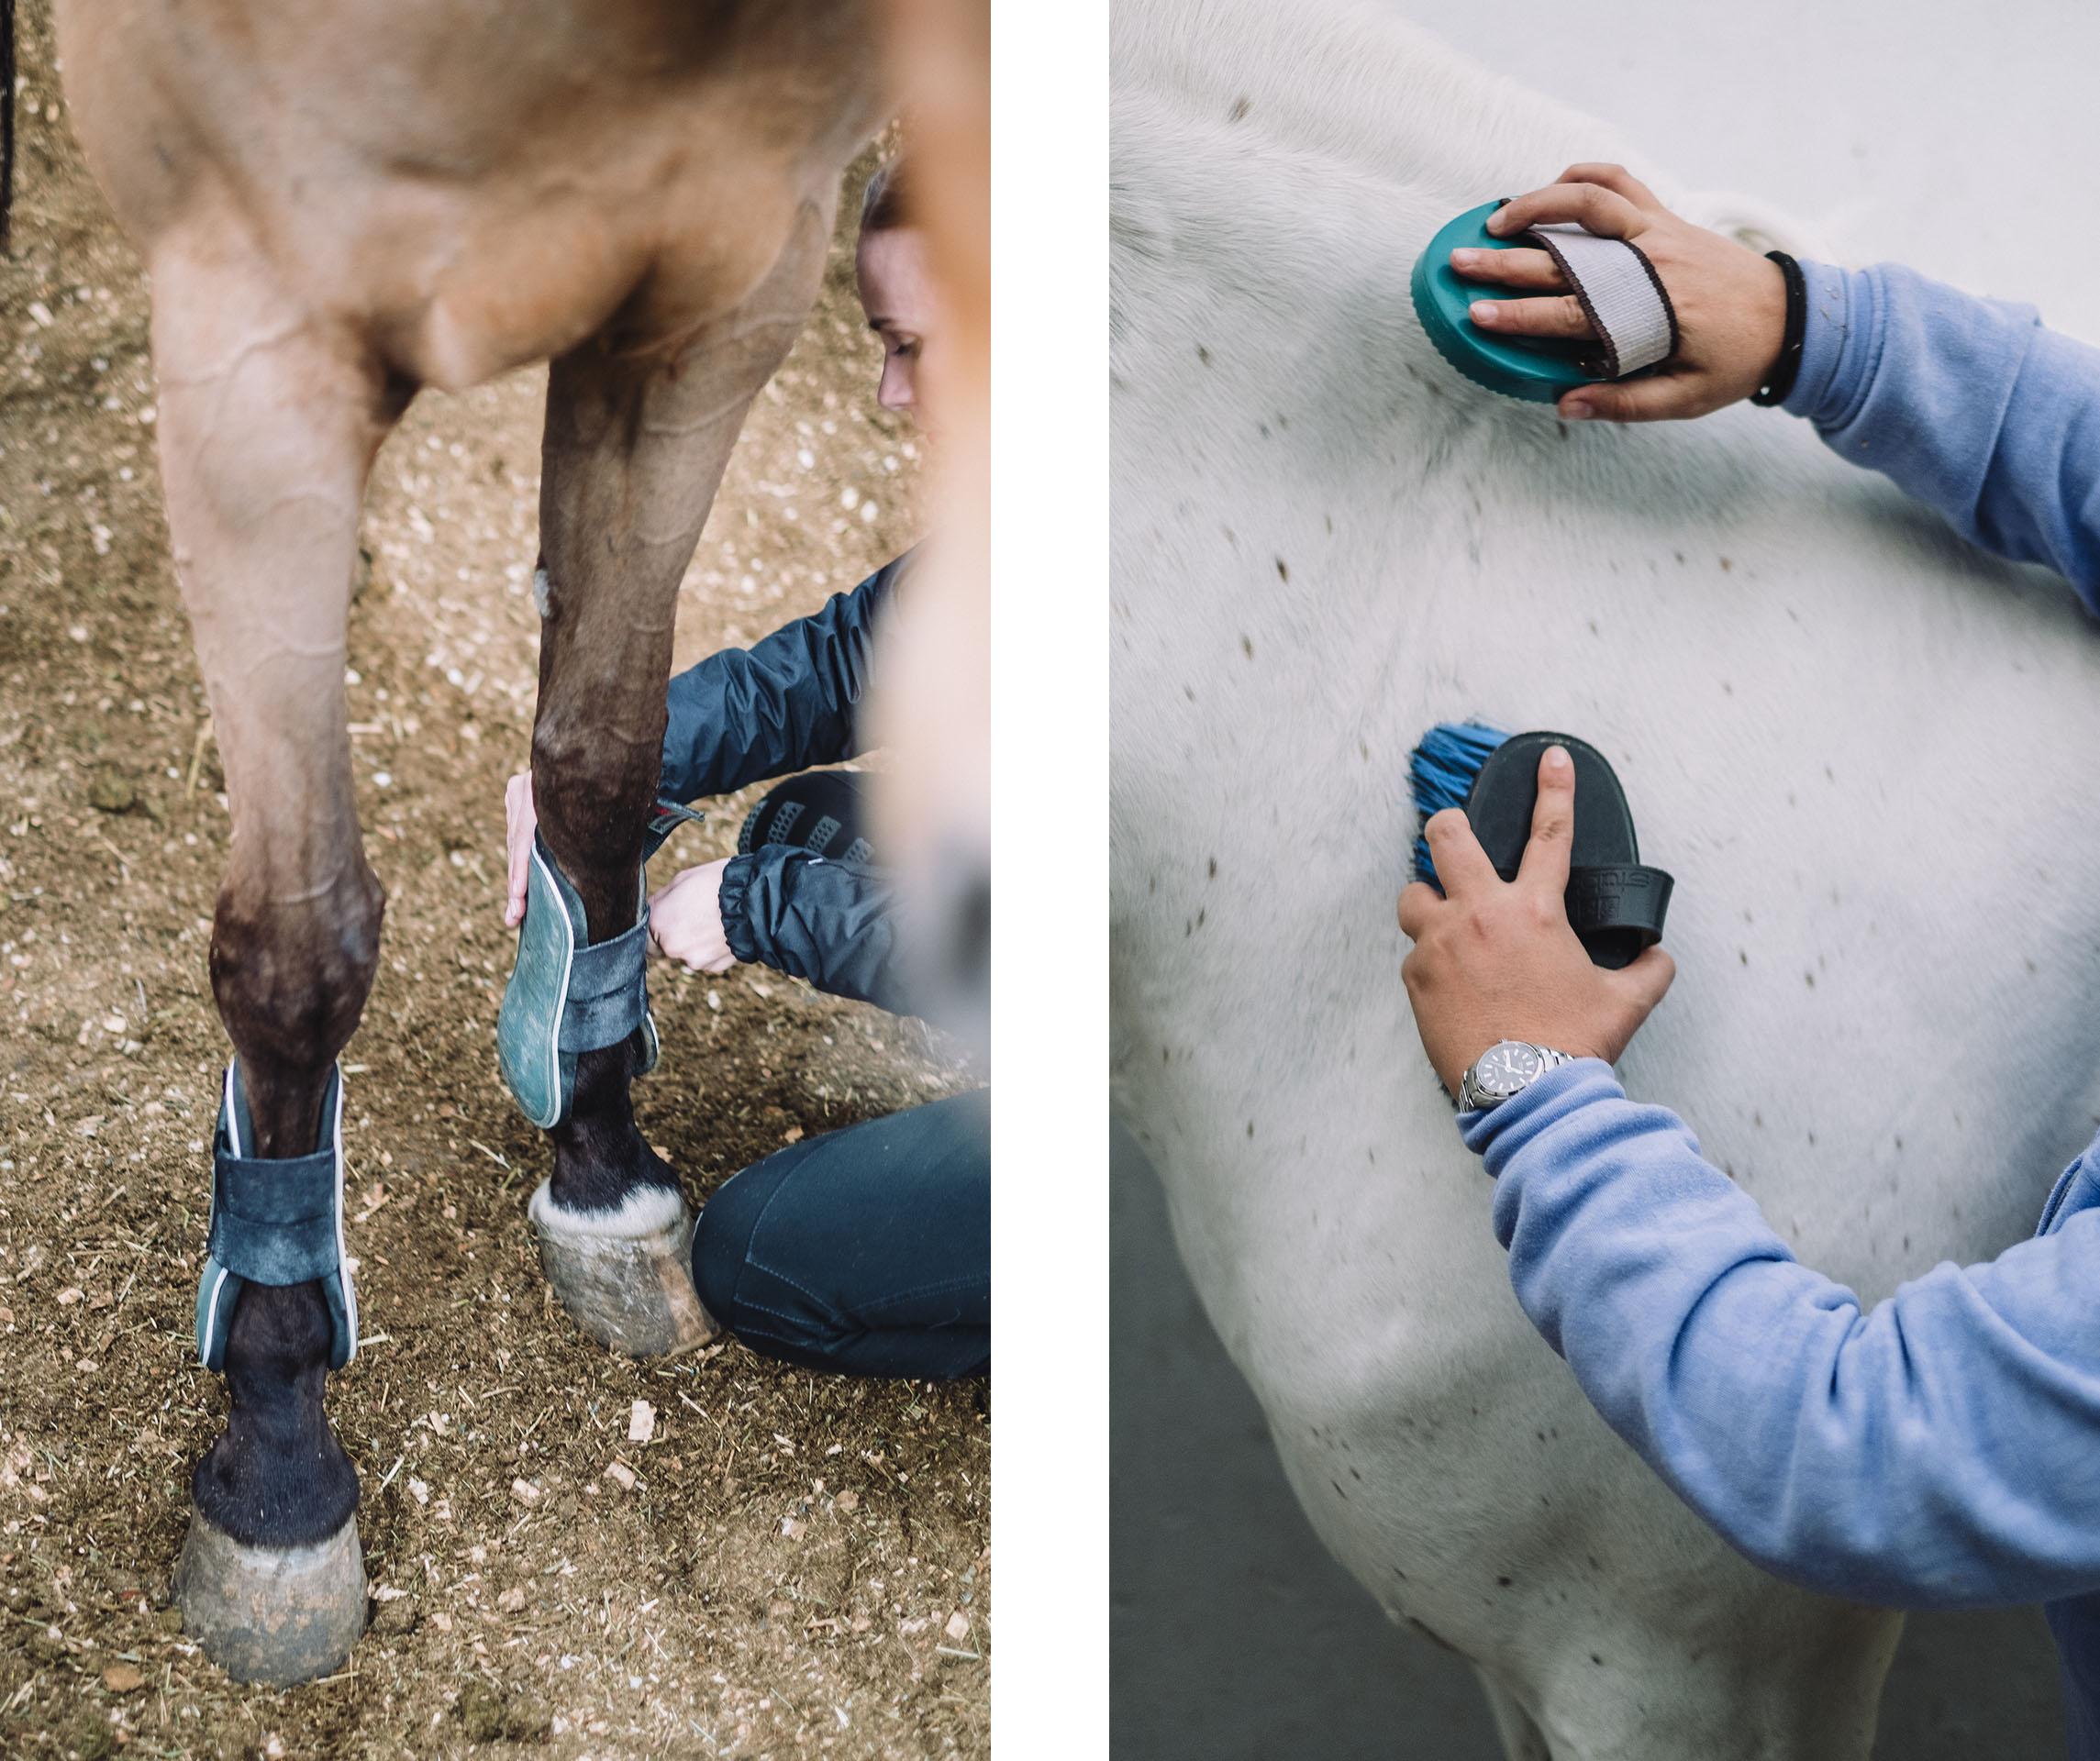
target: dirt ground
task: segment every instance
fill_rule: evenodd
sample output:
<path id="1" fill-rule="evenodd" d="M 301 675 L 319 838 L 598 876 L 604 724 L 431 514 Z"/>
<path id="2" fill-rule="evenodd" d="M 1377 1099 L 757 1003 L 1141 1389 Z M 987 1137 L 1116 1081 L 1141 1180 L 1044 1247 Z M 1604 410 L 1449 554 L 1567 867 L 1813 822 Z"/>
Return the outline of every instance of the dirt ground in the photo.
<path id="1" fill-rule="evenodd" d="M 498 1082 L 492 1034 L 512 940 L 500 925 L 502 781 L 526 759 L 538 639 L 530 596 L 542 374 L 418 403 L 380 459 L 365 518 L 369 574 L 353 610 L 350 690 L 359 806 L 388 900 L 383 970 L 347 1058 L 351 1219 L 366 1335 L 357 1363 L 330 1382 L 329 1412 L 359 1470 L 374 1623 L 343 1674 L 286 1693 L 236 1687 L 184 1640 L 166 1600 L 194 1461 L 222 1423 L 223 1387 L 194 1363 L 191 1315 L 210 1186 L 206 1147 L 226 1047 L 204 974 L 228 821 L 160 512 L 144 282 L 79 159 L 54 80 L 46 6 L 23 6 L 15 260 L 0 264 L 0 1752 L 10 1756 L 419 1755 L 511 1750 L 560 1756 L 988 1754 L 988 1390 L 816 1379 L 726 1345 L 676 1364 L 630 1365 L 590 1346 L 549 1303 L 523 1214 L 547 1155 Z M 681 598 L 679 663 L 756 637 L 863 576 L 911 539 L 918 447 L 872 399 L 877 368 L 839 249 L 815 319 L 748 426 Z M 710 980 L 657 967 L 651 980 L 665 1058 L 636 1095 L 645 1131 L 683 1173 L 693 1198 L 785 1141 L 972 1085 L 954 1048 L 927 1031 L 753 968 Z M 728 852 L 748 799 L 730 800 L 668 848 L 656 872 Z M 654 1407 L 653 1437 L 628 1441 L 636 1401 Z"/>

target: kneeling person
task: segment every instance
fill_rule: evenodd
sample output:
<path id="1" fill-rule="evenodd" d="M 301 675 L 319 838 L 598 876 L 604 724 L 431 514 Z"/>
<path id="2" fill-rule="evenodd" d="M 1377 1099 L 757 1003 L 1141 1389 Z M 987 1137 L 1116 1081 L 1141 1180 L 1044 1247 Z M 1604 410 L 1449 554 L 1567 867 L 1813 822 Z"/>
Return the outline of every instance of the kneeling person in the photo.
<path id="1" fill-rule="evenodd" d="M 702 1209 L 692 1246 L 694 1283 L 706 1310 L 753 1349 L 810 1368 L 868 1375 L 943 1379 L 984 1372 L 990 1365 L 990 1109 L 983 1090 L 912 1108 L 794 1144 L 730 1178 Z M 650 898 L 650 938 L 660 952 L 702 972 L 721 973 L 738 960 L 764 964 L 835 994 L 908 1013 L 912 1000 L 894 951 L 891 886 L 866 829 L 864 780 L 851 772 L 818 771 L 783 781 L 748 816 L 737 855 L 683 870 Z M 908 552 L 854 590 L 746 650 L 721 650 L 672 681 L 660 794 L 683 802 L 728 792 L 808 765 L 839 762 L 861 752 L 859 723 L 875 623 L 911 561 Z M 509 782 L 510 924 L 522 921 L 534 821 L 528 772 Z"/>

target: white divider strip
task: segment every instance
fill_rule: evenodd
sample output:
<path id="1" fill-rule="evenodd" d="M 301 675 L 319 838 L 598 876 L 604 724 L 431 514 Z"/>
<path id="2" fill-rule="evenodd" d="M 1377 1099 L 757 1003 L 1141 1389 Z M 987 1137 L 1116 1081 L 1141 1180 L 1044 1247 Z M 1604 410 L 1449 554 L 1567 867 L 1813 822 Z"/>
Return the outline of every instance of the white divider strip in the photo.
<path id="1" fill-rule="evenodd" d="M 1560 265 L 1604 341 L 1609 378 L 1620 378 L 1671 357 L 1677 342 L 1674 316 L 1663 289 L 1643 253 L 1628 241 L 1596 236 L 1572 223 L 1557 223 L 1530 229 Z"/>

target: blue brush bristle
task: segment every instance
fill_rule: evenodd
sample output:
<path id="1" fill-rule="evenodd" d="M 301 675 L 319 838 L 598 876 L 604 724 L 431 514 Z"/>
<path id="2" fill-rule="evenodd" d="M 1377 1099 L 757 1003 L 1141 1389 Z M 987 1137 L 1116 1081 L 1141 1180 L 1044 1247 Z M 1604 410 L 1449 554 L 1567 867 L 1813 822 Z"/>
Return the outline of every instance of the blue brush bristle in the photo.
<path id="1" fill-rule="evenodd" d="M 1440 723 L 1430 728 L 1411 754 L 1409 771 L 1410 790 L 1418 816 L 1418 827 L 1435 814 L 1447 808 L 1462 806 L 1489 755 L 1509 737 L 1506 733 L 1478 723 Z M 1438 885 L 1429 848 L 1418 830 L 1412 852 L 1417 878 Z"/>

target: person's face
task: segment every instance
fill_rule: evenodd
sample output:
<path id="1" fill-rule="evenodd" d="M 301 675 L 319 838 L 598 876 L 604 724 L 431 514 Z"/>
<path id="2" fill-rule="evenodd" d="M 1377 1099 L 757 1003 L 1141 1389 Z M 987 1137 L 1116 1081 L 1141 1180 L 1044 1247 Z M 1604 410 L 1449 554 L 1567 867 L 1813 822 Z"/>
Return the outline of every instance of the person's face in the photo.
<path id="1" fill-rule="evenodd" d="M 857 250 L 858 290 L 871 327 L 883 343 L 884 358 L 877 401 L 888 410 L 912 413 L 921 429 L 930 435 L 934 426 L 921 403 L 924 388 L 924 356 L 937 325 L 933 280 L 922 231 L 906 226 L 862 235 Z"/>

